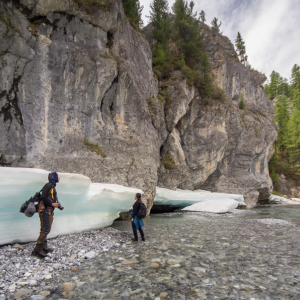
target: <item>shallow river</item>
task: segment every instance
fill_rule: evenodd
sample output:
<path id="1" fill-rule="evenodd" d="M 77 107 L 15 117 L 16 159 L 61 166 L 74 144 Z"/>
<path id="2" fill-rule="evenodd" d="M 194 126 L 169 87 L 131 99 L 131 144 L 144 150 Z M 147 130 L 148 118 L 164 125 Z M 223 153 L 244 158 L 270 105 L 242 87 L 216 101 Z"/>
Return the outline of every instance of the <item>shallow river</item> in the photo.
<path id="1" fill-rule="evenodd" d="M 32 294 L 36 295 L 29 298 L 20 297 L 19 299 L 30 299 L 34 300 L 47 299 L 149 299 L 256 299 L 300 299 L 300 224 L 299 220 L 300 206 L 273 206 L 271 207 L 262 207 L 249 211 L 238 211 L 234 214 L 217 215 L 196 213 L 181 213 L 154 215 L 145 219 L 145 230 L 146 242 L 131 242 L 132 233 L 130 221 L 117 221 L 111 226 L 122 231 L 117 238 L 120 246 L 112 248 L 107 252 L 102 252 L 94 258 L 85 261 L 75 270 L 62 270 L 58 275 L 36 287 Z M 46 297 L 38 296 L 45 290 L 49 291 Z M 18 299 L 13 296 L 6 299 Z M 64 288 L 57 288 L 65 283 Z"/>
<path id="2" fill-rule="evenodd" d="M 71 295 L 51 294 L 48 299 L 208 299 L 300 299 L 300 255 L 299 226 L 293 226 L 289 223 L 278 224 L 273 219 L 282 219 L 299 224 L 299 207 L 273 206 L 254 209 L 249 213 L 230 214 L 216 217 L 186 213 L 182 214 L 175 214 L 155 215 L 145 219 L 145 226 L 146 242 L 127 242 L 121 247 L 102 254 L 82 265 L 79 273 L 66 273 L 61 281 L 74 281 L 80 283 Z M 113 227 L 125 231 L 131 232 L 130 222 L 120 221 L 114 223 Z"/>

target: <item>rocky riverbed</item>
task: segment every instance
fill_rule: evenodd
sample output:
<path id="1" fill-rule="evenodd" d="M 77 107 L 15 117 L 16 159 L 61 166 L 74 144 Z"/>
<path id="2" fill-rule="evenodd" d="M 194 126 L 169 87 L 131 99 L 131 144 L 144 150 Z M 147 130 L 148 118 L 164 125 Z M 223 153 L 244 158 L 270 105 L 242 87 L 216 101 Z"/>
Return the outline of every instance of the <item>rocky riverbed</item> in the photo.
<path id="1" fill-rule="evenodd" d="M 300 291 L 300 243 L 299 239 L 300 227 L 288 221 L 273 219 L 262 219 L 248 218 L 249 212 L 247 211 L 219 216 L 199 213 L 182 213 L 155 215 L 145 219 L 146 242 L 131 243 L 130 223 L 123 221 L 118 222 L 113 226 L 123 231 L 110 227 L 104 229 L 58 237 L 48 242 L 56 250 L 45 259 L 39 259 L 30 255 L 35 243 L 0 247 L 0 299 L 30 299 L 34 300 L 53 299 L 190 299 L 299 299 Z"/>

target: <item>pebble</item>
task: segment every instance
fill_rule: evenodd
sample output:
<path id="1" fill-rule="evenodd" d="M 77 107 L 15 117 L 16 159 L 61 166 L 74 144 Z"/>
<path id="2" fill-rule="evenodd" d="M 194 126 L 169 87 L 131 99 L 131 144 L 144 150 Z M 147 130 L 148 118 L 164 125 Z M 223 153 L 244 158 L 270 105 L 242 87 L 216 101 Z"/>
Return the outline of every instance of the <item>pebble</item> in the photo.
<path id="1" fill-rule="evenodd" d="M 16 299 L 22 298 L 22 297 L 31 295 L 32 291 L 33 290 L 25 289 L 19 289 L 14 295 Z"/>
<path id="2" fill-rule="evenodd" d="M 90 251 L 90 252 L 84 254 L 84 256 L 86 259 L 90 259 L 95 257 L 96 255 L 97 254 L 93 251 Z"/>
<path id="3" fill-rule="evenodd" d="M 63 283 L 60 287 L 60 289 L 61 289 L 63 293 L 69 293 L 74 290 L 74 289 L 76 285 L 75 283 L 71 282 L 67 282 Z"/>
<path id="4" fill-rule="evenodd" d="M 30 298 L 30 300 L 42 300 L 46 299 L 46 297 L 41 295 L 32 295 Z"/>
<path id="5" fill-rule="evenodd" d="M 38 294 L 45 297 L 47 297 L 49 294 L 50 296 L 50 291 L 42 291 Z"/>
<path id="6" fill-rule="evenodd" d="M 131 222 L 117 221 L 113 227 L 49 239 L 48 245 L 56 249 L 47 259 L 39 259 L 30 255 L 35 243 L 22 244 L 23 249 L 9 245 L 0 248 L 0 300 L 27 299 L 37 300 L 82 299 L 249 299 L 297 299 L 300 292 L 300 255 L 299 226 L 287 221 L 274 219 L 259 219 L 247 218 L 248 214 L 243 212 L 238 215 L 226 214 L 217 216 L 206 213 L 181 213 L 157 215 L 145 219 L 145 228 L 146 242 L 131 243 Z M 93 257 L 85 258 L 89 253 L 94 253 Z"/>

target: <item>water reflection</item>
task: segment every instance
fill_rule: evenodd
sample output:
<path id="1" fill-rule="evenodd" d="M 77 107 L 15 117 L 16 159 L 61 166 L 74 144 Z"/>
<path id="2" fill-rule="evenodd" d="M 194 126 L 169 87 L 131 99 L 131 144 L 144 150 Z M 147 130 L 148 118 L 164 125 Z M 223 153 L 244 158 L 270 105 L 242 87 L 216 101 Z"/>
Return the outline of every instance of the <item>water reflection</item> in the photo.
<path id="1" fill-rule="evenodd" d="M 242 219 L 279 219 L 289 221 L 294 223 L 300 226 L 300 205 L 266 205 L 264 206 L 260 206 L 244 212 L 246 213 L 234 214 L 227 214 L 227 217 Z M 193 218 L 197 218 L 198 219 L 202 217 L 198 215 L 192 215 L 187 212 L 182 212 L 180 213 L 154 214 L 150 215 L 150 217 L 145 218 L 145 227 L 150 226 L 153 224 L 169 225 L 175 223 Z M 131 231 L 131 221 L 115 221 L 112 226 L 112 227 L 122 231 Z M 219 214 L 219 217 L 223 217 L 224 215 Z M 213 215 L 217 218 L 218 218 L 218 215 Z"/>
<path id="2" fill-rule="evenodd" d="M 267 206 L 263 206 L 257 207 L 252 210 L 253 212 L 251 215 L 241 216 L 244 217 L 255 219 L 262 219 L 266 218 L 279 219 L 290 221 L 298 225 L 300 225 L 300 206 L 298 205 L 265 205 Z"/>

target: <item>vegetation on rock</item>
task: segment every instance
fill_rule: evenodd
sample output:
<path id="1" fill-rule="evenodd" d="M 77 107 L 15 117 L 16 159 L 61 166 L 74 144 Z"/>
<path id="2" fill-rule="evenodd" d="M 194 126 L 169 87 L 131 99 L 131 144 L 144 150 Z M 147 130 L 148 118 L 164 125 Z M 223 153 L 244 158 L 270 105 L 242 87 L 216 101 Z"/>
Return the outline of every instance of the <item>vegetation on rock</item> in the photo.
<path id="1" fill-rule="evenodd" d="M 168 78 L 173 71 L 180 70 L 186 79 L 189 85 L 194 86 L 198 88 L 203 97 L 222 96 L 218 88 L 214 88 L 210 74 L 211 70 L 209 60 L 207 55 L 204 51 L 203 43 L 201 33 L 199 29 L 199 19 L 197 19 L 197 12 L 194 12 L 194 1 L 189 2 L 182 0 L 176 0 L 172 8 L 174 15 L 172 18 L 169 13 L 168 2 L 165 0 L 154 0 L 150 6 L 150 23 L 152 28 L 152 32 L 151 36 L 154 41 L 152 47 L 154 72 L 159 79 Z M 203 11 L 199 18 L 205 21 L 205 14 Z"/>
<path id="2" fill-rule="evenodd" d="M 235 44 L 237 52 L 240 62 L 244 64 L 245 65 L 247 64 L 248 56 L 246 54 L 246 50 L 245 43 L 242 38 L 241 34 L 238 32 L 235 42 Z"/>
<path id="3" fill-rule="evenodd" d="M 143 25 L 142 14 L 143 6 L 140 5 L 140 1 L 138 0 L 122 0 L 124 11 L 129 21 L 134 28 L 139 30 Z"/>
<path id="4" fill-rule="evenodd" d="M 241 93 L 241 97 L 239 98 L 241 98 L 239 104 L 239 109 L 245 109 L 244 94 L 245 93 Z"/>
<path id="5" fill-rule="evenodd" d="M 87 146 L 90 151 L 94 152 L 99 155 L 103 157 L 103 158 L 107 157 L 106 153 L 102 150 L 101 150 L 97 144 L 94 144 L 85 139 L 83 143 Z"/>
<path id="6" fill-rule="evenodd" d="M 218 18 L 214 17 L 215 18 L 211 21 L 212 29 L 219 33 L 220 33 L 220 29 L 222 22 L 218 23 Z"/>
<path id="7" fill-rule="evenodd" d="M 199 15 L 199 17 L 200 21 L 204 23 L 206 21 L 205 14 L 205 13 L 202 9 Z"/>
<path id="8" fill-rule="evenodd" d="M 167 170 L 171 170 L 173 169 L 175 165 L 175 161 L 171 154 L 166 154 L 162 160 L 161 158 L 161 163 L 165 168 Z"/>

